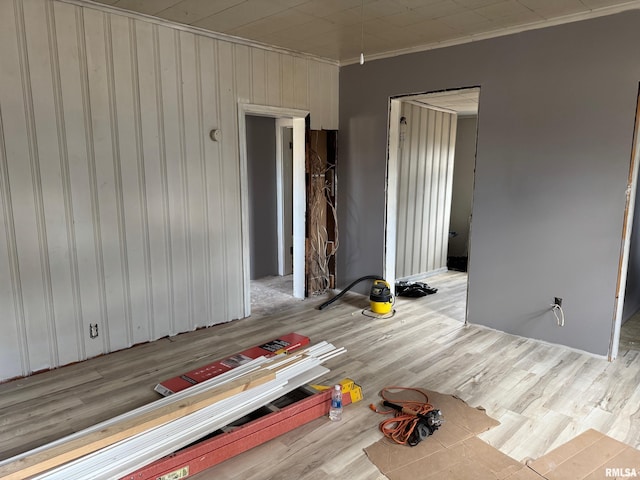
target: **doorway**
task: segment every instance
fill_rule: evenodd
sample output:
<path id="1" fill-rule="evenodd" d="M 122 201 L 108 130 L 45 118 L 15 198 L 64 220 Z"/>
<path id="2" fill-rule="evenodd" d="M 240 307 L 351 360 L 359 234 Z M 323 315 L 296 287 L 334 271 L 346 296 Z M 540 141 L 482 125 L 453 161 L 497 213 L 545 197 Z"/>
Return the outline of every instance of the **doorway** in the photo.
<path id="1" fill-rule="evenodd" d="M 291 119 L 277 119 L 275 124 L 276 130 L 276 178 L 277 184 L 276 188 L 277 212 L 277 238 L 278 248 L 277 252 L 278 266 L 278 275 L 282 276 L 291 275 L 293 271 L 293 188 L 293 123 Z"/>
<path id="2" fill-rule="evenodd" d="M 640 248 L 640 235 L 638 231 L 640 219 L 640 199 L 637 195 L 637 187 L 640 163 L 640 112 L 640 88 L 636 103 L 636 113 L 630 161 L 629 175 L 627 185 L 627 193 L 622 233 L 622 243 L 618 271 L 618 280 L 616 290 L 616 300 L 610 340 L 609 359 L 611 361 L 618 357 L 619 350 L 640 350 L 640 319 L 637 314 L 640 310 Z"/>
<path id="3" fill-rule="evenodd" d="M 247 115 L 246 119 L 247 159 L 249 209 L 250 265 L 250 280 L 255 281 L 266 277 L 279 275 L 278 264 L 277 208 L 276 135 L 276 120 L 270 117 Z"/>
<path id="4" fill-rule="evenodd" d="M 292 294 L 296 298 L 303 299 L 305 271 L 304 263 L 305 247 L 305 175 L 304 171 L 305 157 L 305 122 L 308 112 L 299 110 L 248 104 L 239 104 L 239 136 L 241 193 L 242 229 L 244 317 L 251 316 L 251 275 L 253 261 L 251 251 L 251 203 L 247 148 L 247 116 L 268 117 L 272 119 L 284 119 L 286 125 L 290 125 L 292 137 L 291 199 L 291 231 L 292 255 L 291 262 L 293 282 Z M 277 168 L 276 186 L 279 192 L 284 184 L 282 168 Z M 280 192 L 275 195 L 282 200 L 276 200 L 278 215 L 281 215 L 284 202 L 284 193 Z M 279 123 L 274 136 L 278 144 L 278 130 L 285 127 Z M 279 258 L 280 254 L 272 251 L 273 258 Z M 281 152 L 276 164 L 283 162 Z M 278 239 L 277 244 L 279 249 L 281 243 Z"/>
<path id="5" fill-rule="evenodd" d="M 430 276 L 451 270 L 466 272 L 469 255 L 473 183 L 475 165 L 479 88 L 462 89 L 397 97 L 390 99 L 387 187 L 387 197 L 384 277 L 390 283 L 400 280 L 409 281 L 422 281 Z M 455 265 L 451 264 L 450 252 L 459 258 Z M 464 158 L 456 158 L 457 154 L 464 154 Z M 462 266 L 460 258 L 465 258 Z"/>

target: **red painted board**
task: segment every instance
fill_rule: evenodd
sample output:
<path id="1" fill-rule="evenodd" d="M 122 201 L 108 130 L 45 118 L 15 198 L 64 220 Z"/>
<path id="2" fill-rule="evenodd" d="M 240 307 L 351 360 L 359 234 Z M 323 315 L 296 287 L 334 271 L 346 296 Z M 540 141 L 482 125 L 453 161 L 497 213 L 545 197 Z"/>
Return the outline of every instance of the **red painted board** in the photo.
<path id="1" fill-rule="evenodd" d="M 174 478 L 183 479 L 207 469 L 239 454 L 320 417 L 328 415 L 331 393 L 331 389 L 320 392 L 303 399 L 276 412 L 266 415 L 233 430 L 204 441 L 156 461 L 122 478 L 121 480 L 155 480 L 164 475 L 174 474 L 179 471 L 181 475 Z M 351 396 L 346 392 L 343 396 L 343 405 L 351 404 Z"/>
<path id="2" fill-rule="evenodd" d="M 185 389 L 202 382 L 208 379 L 219 375 L 261 356 L 269 357 L 281 352 L 290 352 L 310 343 L 309 337 L 295 333 L 290 333 L 260 345 L 258 345 L 223 359 L 203 366 L 181 375 L 164 381 L 159 384 L 153 389 L 164 396 L 167 396 Z"/>

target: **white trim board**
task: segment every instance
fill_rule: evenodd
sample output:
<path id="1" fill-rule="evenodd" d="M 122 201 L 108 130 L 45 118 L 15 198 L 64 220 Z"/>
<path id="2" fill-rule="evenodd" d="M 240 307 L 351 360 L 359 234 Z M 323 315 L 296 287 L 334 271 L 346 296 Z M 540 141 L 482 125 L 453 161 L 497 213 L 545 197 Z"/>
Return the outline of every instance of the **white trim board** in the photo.
<path id="1" fill-rule="evenodd" d="M 96 441 L 95 434 L 102 440 L 103 434 L 122 433 L 123 424 L 135 418 L 145 421 L 149 420 L 149 413 L 158 412 L 166 416 L 166 407 L 170 404 L 179 409 L 185 405 L 186 399 L 205 398 L 207 392 L 215 393 L 217 388 L 226 383 L 238 380 L 247 382 L 251 380 L 249 376 L 260 371 L 264 373 L 273 372 L 276 376 L 267 382 L 237 393 L 231 397 L 221 399 L 194 412 L 167 419 L 166 423 L 148 429 L 71 461 L 43 474 L 45 478 L 61 469 L 65 472 L 61 475 L 54 474 L 52 478 L 68 479 L 70 471 L 77 465 L 84 473 L 74 478 L 88 478 L 86 471 L 91 472 L 91 478 L 117 478 L 126 473 L 129 467 L 116 476 L 112 474 L 103 477 L 96 473 L 101 469 L 118 467 L 118 461 L 140 461 L 140 457 L 149 462 L 159 457 L 146 457 L 142 448 L 151 445 L 153 454 L 158 455 L 157 447 L 165 444 L 169 438 L 180 442 L 185 440 L 184 434 L 179 440 L 175 435 L 184 433 L 182 427 L 188 426 L 201 429 L 211 419 L 221 417 L 227 422 L 240 418 L 246 411 L 231 419 L 227 418 L 234 408 L 256 401 L 262 392 L 266 395 L 275 394 L 274 399 L 283 394 L 277 392 L 302 375 L 312 374 L 312 377 L 303 377 L 303 384 L 329 371 L 320 364 L 346 352 L 345 348 L 336 348 L 333 344 L 322 342 L 289 355 L 279 355 L 269 359 L 262 357 L 237 368 L 187 389 L 138 408 L 97 425 L 0 462 L 3 474 L 10 478 L 19 478 L 23 475 L 37 475 L 45 468 L 52 467 L 54 463 L 60 464 L 61 455 L 68 455 L 71 447 L 78 444 L 78 440 L 91 436 Z M 186 438 L 186 444 L 192 441 L 196 432 L 191 432 Z M 111 455 L 113 450 L 118 450 L 116 456 Z M 94 456 L 102 459 L 94 463 Z M 161 452 L 160 456 L 175 450 Z M 167 429 L 174 433 L 165 435 Z M 198 430 L 203 435 L 209 432 Z M 132 443 L 138 442 L 135 447 L 131 447 Z M 178 448 L 183 444 L 171 448 Z"/>

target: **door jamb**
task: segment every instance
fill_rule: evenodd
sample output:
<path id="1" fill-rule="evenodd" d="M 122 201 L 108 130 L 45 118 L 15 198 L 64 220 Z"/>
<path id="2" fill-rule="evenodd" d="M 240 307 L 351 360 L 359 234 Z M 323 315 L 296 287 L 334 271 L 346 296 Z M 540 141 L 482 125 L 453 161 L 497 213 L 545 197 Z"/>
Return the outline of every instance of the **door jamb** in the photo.
<path id="1" fill-rule="evenodd" d="M 615 302 L 608 359 L 612 362 L 617 357 L 619 346 L 620 332 L 622 324 L 622 316 L 625 297 L 632 228 L 636 197 L 638 172 L 640 164 L 638 157 L 640 153 L 640 92 L 639 92 L 636 105 L 636 112 L 629 172 L 626 194 L 625 212 L 623 222 L 620 257 L 619 260 Z"/>
<path id="2" fill-rule="evenodd" d="M 238 103 L 238 112 L 240 173 L 241 218 L 241 231 L 243 282 L 244 316 L 248 317 L 251 313 L 250 278 L 250 249 L 249 226 L 249 198 L 246 131 L 246 115 L 253 115 L 277 118 L 288 118 L 292 120 L 293 128 L 293 257 L 293 296 L 300 299 L 304 298 L 305 260 L 305 217 L 306 213 L 305 176 L 305 141 L 306 117 L 310 112 L 302 110 L 251 104 L 247 103 Z"/>
<path id="3" fill-rule="evenodd" d="M 399 147 L 401 104 L 401 99 L 390 99 L 389 111 L 388 144 L 387 158 L 385 226 L 385 240 L 383 276 L 390 285 L 395 285 L 396 265 L 396 243 L 398 192 L 398 161 L 397 154 Z"/>
<path id="4" fill-rule="evenodd" d="M 278 118 L 276 121 L 276 163 L 277 221 L 278 265 L 278 272 L 280 276 L 285 275 L 285 264 L 288 253 L 286 251 L 285 222 L 285 212 L 286 206 L 284 200 L 285 185 L 284 184 L 284 154 L 286 147 L 283 142 L 284 129 L 293 128 L 293 120 L 288 118 Z"/>

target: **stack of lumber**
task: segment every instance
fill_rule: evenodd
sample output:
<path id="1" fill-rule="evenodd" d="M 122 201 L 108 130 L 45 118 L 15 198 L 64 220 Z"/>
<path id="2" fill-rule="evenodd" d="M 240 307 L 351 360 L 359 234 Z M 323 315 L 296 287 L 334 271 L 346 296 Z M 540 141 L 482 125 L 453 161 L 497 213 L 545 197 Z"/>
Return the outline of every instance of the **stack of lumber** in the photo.
<path id="1" fill-rule="evenodd" d="M 51 443 L 0 462 L 0 478 L 13 479 L 35 478 L 40 479 L 102 479 L 119 478 L 179 449 L 219 429 L 291 391 L 329 372 L 321 363 L 345 352 L 324 341 L 316 345 L 291 355 L 279 355 L 269 359 L 261 357 L 207 381 Z"/>

